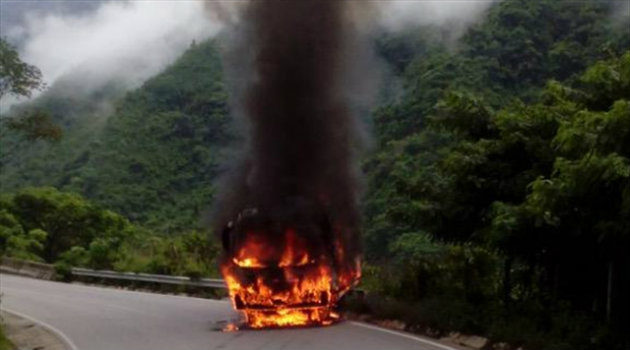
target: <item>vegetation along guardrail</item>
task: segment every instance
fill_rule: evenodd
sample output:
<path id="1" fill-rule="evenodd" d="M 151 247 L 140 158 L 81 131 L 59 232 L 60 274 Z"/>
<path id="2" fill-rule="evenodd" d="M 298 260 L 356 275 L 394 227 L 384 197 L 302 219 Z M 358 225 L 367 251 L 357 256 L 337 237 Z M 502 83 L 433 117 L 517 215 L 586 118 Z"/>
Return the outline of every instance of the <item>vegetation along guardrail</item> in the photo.
<path id="1" fill-rule="evenodd" d="M 54 278 L 55 272 L 54 268 L 52 265 L 36 262 L 6 257 L 0 257 L 0 272 L 22 275 L 30 277 L 49 280 Z"/>

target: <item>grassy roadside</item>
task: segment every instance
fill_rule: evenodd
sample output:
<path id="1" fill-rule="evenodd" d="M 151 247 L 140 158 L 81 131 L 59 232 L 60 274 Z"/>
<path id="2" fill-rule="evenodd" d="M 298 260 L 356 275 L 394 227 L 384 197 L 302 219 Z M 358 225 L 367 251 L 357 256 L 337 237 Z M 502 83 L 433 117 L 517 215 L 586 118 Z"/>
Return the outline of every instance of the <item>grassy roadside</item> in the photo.
<path id="1" fill-rule="evenodd" d="M 0 327 L 0 350 L 8 350 L 15 349 L 15 346 L 8 340 L 4 334 L 3 329 L 1 324 Z"/>

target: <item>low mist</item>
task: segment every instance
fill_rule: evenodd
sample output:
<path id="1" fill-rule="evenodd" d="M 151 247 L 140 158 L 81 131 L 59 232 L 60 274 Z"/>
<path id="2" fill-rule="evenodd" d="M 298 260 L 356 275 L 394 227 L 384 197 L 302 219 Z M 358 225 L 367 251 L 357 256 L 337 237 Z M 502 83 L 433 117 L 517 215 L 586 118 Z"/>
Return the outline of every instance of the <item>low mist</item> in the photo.
<path id="1" fill-rule="evenodd" d="M 148 78 L 162 71 L 188 48 L 193 40 L 203 40 L 216 34 L 221 26 L 219 22 L 210 20 L 203 8 L 203 1 L 112 1 L 101 3 L 93 9 L 78 11 L 43 11 L 34 4 L 34 10 L 22 9 L 24 15 L 21 21 L 12 26 L 4 26 L 3 35 L 17 47 L 23 60 L 38 67 L 42 71 L 44 80 L 51 87 L 61 78 L 76 80 L 77 86 L 84 90 L 97 89 L 113 81 L 127 88 L 136 88 Z M 3 9 L 12 5 L 3 3 Z"/>
<path id="2" fill-rule="evenodd" d="M 192 41 L 201 41 L 216 35 L 224 27 L 238 21 L 238 12 L 247 2 L 227 0 L 210 2 L 196 1 L 96 1 L 88 3 L 69 1 L 49 2 L 43 1 L 21 2 L 2 2 L 2 35 L 17 48 L 23 61 L 38 67 L 42 71 L 44 80 L 50 88 L 62 80 L 65 93 L 88 93 L 113 83 L 121 89 L 133 89 L 168 66 L 188 48 Z M 364 18 L 362 25 L 369 26 L 370 30 L 398 31 L 415 25 L 438 25 L 448 29 L 450 38 L 456 38 L 471 24 L 478 20 L 495 1 L 388 1 L 379 3 L 353 4 L 352 8 L 359 11 Z M 4 96 L 0 110 L 5 110 L 12 105 L 23 100 L 10 96 Z"/>

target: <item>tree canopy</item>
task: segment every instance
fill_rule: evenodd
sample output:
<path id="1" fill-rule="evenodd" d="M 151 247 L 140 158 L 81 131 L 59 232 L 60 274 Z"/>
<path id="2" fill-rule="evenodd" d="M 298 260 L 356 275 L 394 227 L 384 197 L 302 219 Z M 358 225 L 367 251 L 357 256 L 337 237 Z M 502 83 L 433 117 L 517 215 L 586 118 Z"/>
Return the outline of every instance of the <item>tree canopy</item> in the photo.
<path id="1" fill-rule="evenodd" d="M 41 71 L 36 67 L 22 61 L 19 56 L 15 47 L 8 43 L 5 38 L 0 38 L 0 99 L 8 94 L 19 96 L 30 97 L 33 90 L 43 89 L 45 85 L 42 79 Z"/>

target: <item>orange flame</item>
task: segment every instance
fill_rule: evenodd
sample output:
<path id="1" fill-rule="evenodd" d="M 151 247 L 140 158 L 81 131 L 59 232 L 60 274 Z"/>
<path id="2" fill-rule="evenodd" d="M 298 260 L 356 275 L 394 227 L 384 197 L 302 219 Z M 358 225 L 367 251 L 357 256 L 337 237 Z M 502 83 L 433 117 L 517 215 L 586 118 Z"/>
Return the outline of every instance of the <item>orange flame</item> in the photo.
<path id="1" fill-rule="evenodd" d="M 294 229 L 285 229 L 285 244 L 278 261 L 272 264 L 269 263 L 269 244 L 262 239 L 263 235 L 250 234 L 232 259 L 227 260 L 221 267 L 234 307 L 243 311 L 249 326 L 253 328 L 315 325 L 328 325 L 339 317 L 332 310 L 338 300 L 357 280 L 360 273 L 358 264 L 347 268 L 332 268 L 340 263 L 324 255 L 318 256 L 311 256 L 306 242 L 297 235 Z M 340 242 L 335 244 L 335 250 L 343 249 Z"/>

